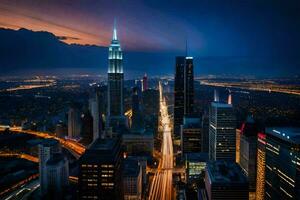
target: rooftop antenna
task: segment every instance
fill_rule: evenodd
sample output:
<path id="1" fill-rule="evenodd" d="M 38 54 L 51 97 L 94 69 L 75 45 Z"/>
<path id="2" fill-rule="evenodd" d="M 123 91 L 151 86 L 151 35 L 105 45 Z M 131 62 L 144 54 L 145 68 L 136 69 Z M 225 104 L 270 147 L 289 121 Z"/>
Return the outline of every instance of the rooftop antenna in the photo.
<path id="1" fill-rule="evenodd" d="M 113 35 L 113 40 L 117 40 L 117 35 L 116 22 L 116 18 L 114 18 L 114 22 Z"/>

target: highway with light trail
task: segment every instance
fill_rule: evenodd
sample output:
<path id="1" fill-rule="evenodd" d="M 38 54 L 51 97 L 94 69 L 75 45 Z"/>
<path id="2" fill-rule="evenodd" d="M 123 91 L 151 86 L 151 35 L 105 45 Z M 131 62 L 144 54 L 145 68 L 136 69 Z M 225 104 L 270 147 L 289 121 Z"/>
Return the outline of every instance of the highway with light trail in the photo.
<path id="1" fill-rule="evenodd" d="M 173 169 L 173 145 L 171 133 L 172 129 L 171 128 L 170 117 L 168 113 L 168 109 L 167 105 L 166 100 L 163 96 L 163 91 L 161 83 L 159 84 L 160 100 L 160 113 L 161 125 L 163 129 L 163 137 L 161 151 L 161 157 L 158 168 L 155 174 L 151 184 L 149 196 L 148 200 L 171 200 L 173 191 L 172 179 Z"/>

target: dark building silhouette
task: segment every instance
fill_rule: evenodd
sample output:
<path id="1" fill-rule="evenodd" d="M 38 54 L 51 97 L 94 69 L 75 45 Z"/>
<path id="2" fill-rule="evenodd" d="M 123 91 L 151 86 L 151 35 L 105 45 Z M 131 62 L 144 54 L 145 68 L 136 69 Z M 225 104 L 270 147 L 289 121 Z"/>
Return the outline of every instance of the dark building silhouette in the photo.
<path id="1" fill-rule="evenodd" d="M 142 91 L 146 91 L 148 88 L 148 78 L 146 73 L 143 77 L 142 82 Z"/>
<path id="2" fill-rule="evenodd" d="M 206 167 L 205 178 L 205 186 L 207 194 L 209 200 L 248 200 L 249 196 L 248 183 L 247 178 L 242 171 L 239 165 L 232 161 L 218 160 L 219 161 L 208 162 Z"/>
<path id="3" fill-rule="evenodd" d="M 134 130 L 139 130 L 144 129 L 143 117 L 141 113 L 140 104 L 140 98 L 138 92 L 138 88 L 136 87 L 135 86 L 132 90 L 132 96 L 131 100 L 132 108 L 132 123 L 131 128 Z"/>
<path id="4" fill-rule="evenodd" d="M 193 116 L 185 116 L 183 120 L 183 125 L 181 125 L 181 148 L 182 156 L 183 156 L 187 153 L 200 153 L 202 149 L 202 134 L 203 134 L 201 126 L 201 118 Z"/>
<path id="5" fill-rule="evenodd" d="M 209 150 L 209 116 L 207 112 L 204 112 L 202 116 L 202 123 L 201 125 L 203 133 L 202 136 L 202 152 L 207 152 L 208 154 Z"/>
<path id="6" fill-rule="evenodd" d="M 90 144 L 93 140 L 93 118 L 89 110 L 85 110 L 85 111 L 82 116 L 81 121 L 82 119 L 82 124 L 81 135 L 85 144 Z"/>
<path id="7" fill-rule="evenodd" d="M 183 121 L 183 117 L 184 115 L 188 115 L 193 113 L 194 101 L 194 86 L 193 63 L 193 58 L 191 57 L 178 56 L 177 58 L 176 56 L 175 76 L 174 95 L 174 134 L 176 138 L 180 138 L 180 125 L 182 125 Z"/>
<path id="8" fill-rule="evenodd" d="M 121 144 L 119 138 L 111 138 L 101 139 L 99 138 L 93 143 L 89 149 L 87 149 L 80 159 L 79 162 L 79 199 L 96 199 L 113 200 L 121 198 L 121 168 L 120 170 L 121 162 Z"/>

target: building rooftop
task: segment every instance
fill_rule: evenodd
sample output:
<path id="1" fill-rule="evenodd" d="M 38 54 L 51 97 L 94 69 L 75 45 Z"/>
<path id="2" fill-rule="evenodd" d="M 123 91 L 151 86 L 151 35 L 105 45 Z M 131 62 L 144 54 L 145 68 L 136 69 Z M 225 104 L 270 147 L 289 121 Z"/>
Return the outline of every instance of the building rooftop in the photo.
<path id="1" fill-rule="evenodd" d="M 204 153 L 202 152 L 200 153 L 187 153 L 185 154 L 186 158 L 186 161 L 191 162 L 207 162 L 209 160 L 208 157 L 208 153 Z"/>
<path id="2" fill-rule="evenodd" d="M 49 166 L 53 166 L 59 164 L 60 162 L 64 162 L 65 160 L 65 156 L 64 158 L 63 154 L 59 153 L 57 153 L 53 154 L 53 156 L 47 161 L 46 165 Z"/>
<path id="3" fill-rule="evenodd" d="M 92 144 L 85 152 L 80 158 L 81 162 L 97 163 L 102 162 L 114 162 L 117 157 L 119 156 L 120 148 L 120 142 L 119 138 L 107 138 L 103 139 L 99 138 L 94 142 Z"/>
<path id="4" fill-rule="evenodd" d="M 233 107 L 232 104 L 230 104 L 219 102 L 213 102 L 210 104 L 214 107 L 223 108 L 232 108 Z"/>
<path id="5" fill-rule="evenodd" d="M 123 165 L 123 177 L 137 177 L 139 174 L 140 170 L 140 166 L 138 161 L 133 159 L 128 158 L 124 160 Z"/>
<path id="6" fill-rule="evenodd" d="M 300 128 L 298 127 L 270 127 L 266 128 L 266 133 L 272 135 L 281 139 L 287 142 L 295 144 L 300 144 Z"/>
<path id="7" fill-rule="evenodd" d="M 247 178 L 243 173 L 242 170 L 238 164 L 234 162 L 222 160 L 217 160 L 219 161 L 209 162 L 207 164 L 207 172 L 209 175 L 210 182 L 216 184 L 230 185 L 233 184 L 241 184 L 248 183 Z"/>

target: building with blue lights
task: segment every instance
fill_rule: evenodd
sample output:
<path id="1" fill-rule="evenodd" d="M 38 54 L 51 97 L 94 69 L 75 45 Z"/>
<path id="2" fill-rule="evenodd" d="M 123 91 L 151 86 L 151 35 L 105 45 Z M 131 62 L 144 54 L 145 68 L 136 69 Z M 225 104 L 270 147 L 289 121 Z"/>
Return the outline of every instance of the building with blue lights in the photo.
<path id="1" fill-rule="evenodd" d="M 232 104 L 222 103 L 216 101 L 211 103 L 209 114 L 209 160 L 216 160 L 221 159 L 235 161 L 236 155 L 236 120 Z"/>
<path id="2" fill-rule="evenodd" d="M 265 132 L 266 132 L 266 144 L 265 175 L 265 199 L 300 199 L 300 128 L 267 128 Z"/>
<path id="3" fill-rule="evenodd" d="M 113 33 L 113 37 L 111 43 L 109 47 L 109 52 L 108 59 L 109 63 L 108 70 L 108 114 L 107 112 L 108 118 L 108 125 L 111 127 L 117 126 L 120 121 L 120 120 L 124 119 L 123 112 L 124 114 L 123 107 L 123 84 L 124 80 L 123 67 L 123 56 L 122 51 L 119 40 L 118 41 L 117 34 L 116 25 L 114 25 Z"/>

